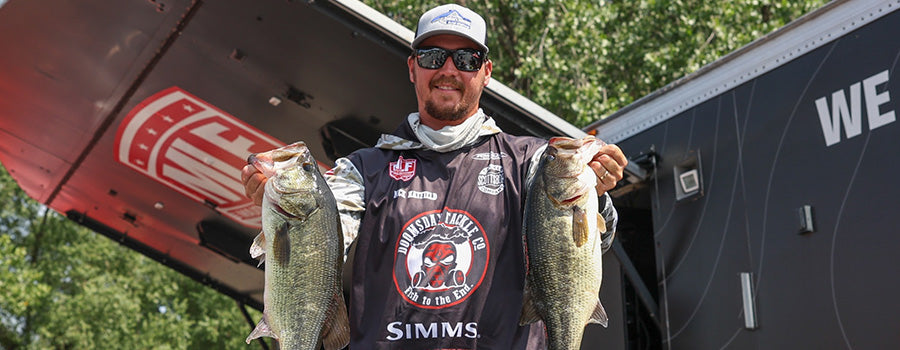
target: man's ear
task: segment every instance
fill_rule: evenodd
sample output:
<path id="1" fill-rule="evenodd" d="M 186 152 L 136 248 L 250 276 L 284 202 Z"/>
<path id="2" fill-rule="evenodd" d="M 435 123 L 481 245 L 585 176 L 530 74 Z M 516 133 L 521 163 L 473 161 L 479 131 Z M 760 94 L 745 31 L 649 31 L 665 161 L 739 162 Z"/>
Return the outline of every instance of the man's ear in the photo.
<path id="1" fill-rule="evenodd" d="M 486 60 L 484 64 L 485 75 L 484 84 L 482 84 L 486 87 L 490 81 L 491 77 L 492 69 L 492 62 L 489 58 L 488 60 Z"/>
<path id="2" fill-rule="evenodd" d="M 408 58 L 408 62 L 409 76 L 410 82 L 415 83 L 415 70 L 414 72 L 415 66 L 415 57 L 411 54 Z"/>

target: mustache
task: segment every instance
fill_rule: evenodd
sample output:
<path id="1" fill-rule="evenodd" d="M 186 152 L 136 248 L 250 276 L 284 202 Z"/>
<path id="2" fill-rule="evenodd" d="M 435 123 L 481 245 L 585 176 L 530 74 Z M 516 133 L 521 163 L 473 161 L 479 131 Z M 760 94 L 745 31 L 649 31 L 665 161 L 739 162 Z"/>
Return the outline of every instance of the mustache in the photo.
<path id="1" fill-rule="evenodd" d="M 441 78 L 436 78 L 431 81 L 431 86 L 438 85 L 447 85 L 451 86 L 456 89 L 462 89 L 464 85 L 460 82 L 450 77 L 439 77 Z"/>

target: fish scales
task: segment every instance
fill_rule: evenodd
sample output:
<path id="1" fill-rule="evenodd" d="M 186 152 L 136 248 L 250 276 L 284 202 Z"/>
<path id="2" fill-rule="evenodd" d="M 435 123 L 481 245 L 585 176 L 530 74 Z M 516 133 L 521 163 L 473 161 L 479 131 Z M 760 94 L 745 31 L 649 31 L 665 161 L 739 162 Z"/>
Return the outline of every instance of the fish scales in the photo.
<path id="1" fill-rule="evenodd" d="M 341 266 L 343 259 L 343 242 L 335 200 L 304 143 L 296 143 L 276 150 L 251 156 L 250 161 L 268 177 L 262 208 L 263 231 L 251 247 L 251 255 L 265 262 L 264 317 L 247 339 L 248 343 L 257 337 L 268 336 L 277 339 L 281 349 L 341 349 L 349 342 L 349 323 L 341 287 Z"/>
<path id="2" fill-rule="evenodd" d="M 271 305 L 280 305 L 273 308 L 274 317 L 281 321 L 279 325 L 280 334 L 279 341 L 282 349 L 314 349 L 319 338 L 319 331 L 309 331 L 321 329 L 327 315 L 322 306 L 332 304 L 334 293 L 328 293 L 324 286 L 335 285 L 335 281 L 340 280 L 339 270 L 334 266 L 339 266 L 339 260 L 335 263 L 335 256 L 323 256 L 322 252 L 336 251 L 335 246 L 319 232 L 326 232 L 330 228 L 323 223 L 327 218 L 325 213 L 315 213 L 310 216 L 310 225 L 296 225 L 286 221 L 272 220 L 266 227 L 286 225 L 289 232 L 282 233 L 289 236 L 290 252 L 290 259 L 267 259 L 265 267 L 267 284 L 270 289 L 266 293 Z"/>
<path id="3" fill-rule="evenodd" d="M 548 350 L 579 349 L 585 325 L 589 323 L 599 323 L 606 326 L 606 314 L 598 298 L 602 277 L 602 260 L 601 233 L 605 231 L 605 222 L 599 214 L 599 200 L 595 189 L 596 175 L 587 164 L 605 143 L 591 137 L 580 139 L 558 138 L 551 139 L 528 191 L 526 200 L 524 237 L 528 260 L 528 266 L 524 306 L 520 323 L 526 324 L 540 320 L 544 322 L 547 332 Z"/>

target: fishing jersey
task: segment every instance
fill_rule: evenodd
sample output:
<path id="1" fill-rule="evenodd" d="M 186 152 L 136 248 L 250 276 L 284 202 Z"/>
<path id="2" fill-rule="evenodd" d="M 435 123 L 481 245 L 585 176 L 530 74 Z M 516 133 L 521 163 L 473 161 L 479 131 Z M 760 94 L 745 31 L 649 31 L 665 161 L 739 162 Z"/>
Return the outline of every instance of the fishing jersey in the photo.
<path id="1" fill-rule="evenodd" d="M 544 330 L 541 323 L 518 326 L 525 278 L 525 256 L 522 233 L 525 186 L 530 166 L 547 142 L 539 138 L 511 136 L 496 129 L 481 133 L 473 142 L 451 151 L 439 152 L 420 145 L 412 125 L 405 123 L 377 147 L 357 151 L 347 157 L 343 168 L 352 168 L 352 176 L 330 172 L 330 184 L 339 183 L 341 177 L 354 177 L 349 181 L 362 183 L 363 191 L 350 194 L 337 190 L 334 195 L 357 216 L 341 215 L 344 226 L 350 225 L 350 232 L 357 232 L 350 302 L 351 349 L 543 349 Z M 606 195 L 601 204 L 609 226 L 614 227 L 617 218 Z M 607 248 L 613 236 L 608 235 L 603 239 Z"/>

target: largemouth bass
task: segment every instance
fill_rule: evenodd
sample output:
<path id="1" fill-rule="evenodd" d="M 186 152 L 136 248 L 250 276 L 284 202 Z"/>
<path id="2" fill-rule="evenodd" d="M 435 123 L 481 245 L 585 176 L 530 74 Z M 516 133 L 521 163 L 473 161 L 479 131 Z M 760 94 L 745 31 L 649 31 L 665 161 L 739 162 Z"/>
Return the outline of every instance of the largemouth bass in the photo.
<path id="1" fill-rule="evenodd" d="M 350 342 L 348 315 L 341 288 L 341 268 L 343 260 L 343 241 L 335 199 L 304 142 L 299 142 L 272 151 L 251 155 L 247 160 L 268 177 L 262 204 L 262 232 L 254 241 L 250 249 L 251 255 L 265 265 L 264 310 L 262 319 L 246 340 L 248 344 L 257 337 L 268 336 L 277 340 L 281 349 L 341 349 Z"/>
<path id="2" fill-rule="evenodd" d="M 585 324 L 598 323 L 607 327 L 607 315 L 599 300 L 599 291 L 602 275 L 602 262 L 601 233 L 606 231 L 605 221 L 599 213 L 599 202 L 595 187 L 597 182 L 595 173 L 587 164 L 606 143 L 589 136 L 582 139 L 575 139 L 560 137 L 550 139 L 549 144 L 542 156 L 535 175 L 528 188 L 524 213 L 525 219 L 524 237 L 528 259 L 524 303 L 520 322 L 521 326 L 543 319 L 547 332 L 548 350 L 580 349 Z"/>

